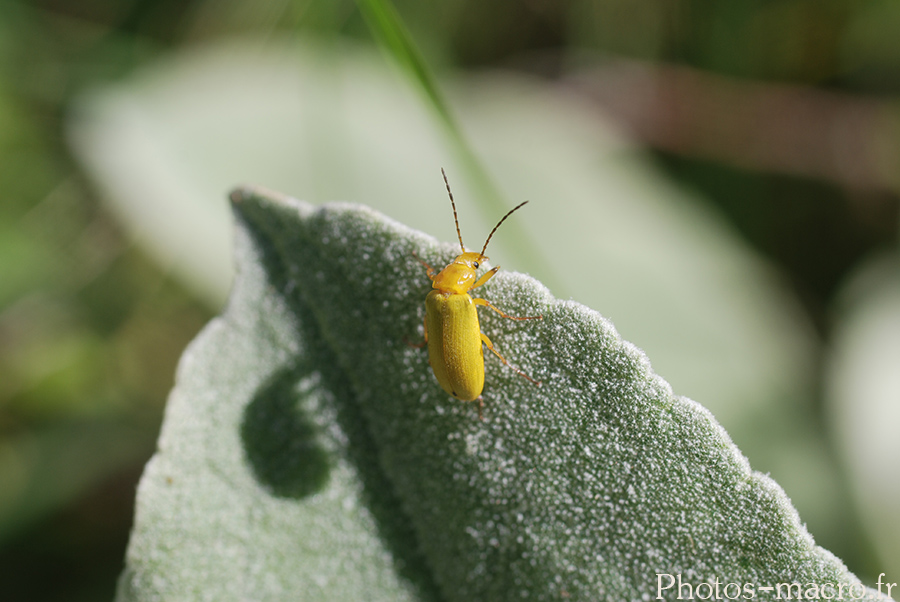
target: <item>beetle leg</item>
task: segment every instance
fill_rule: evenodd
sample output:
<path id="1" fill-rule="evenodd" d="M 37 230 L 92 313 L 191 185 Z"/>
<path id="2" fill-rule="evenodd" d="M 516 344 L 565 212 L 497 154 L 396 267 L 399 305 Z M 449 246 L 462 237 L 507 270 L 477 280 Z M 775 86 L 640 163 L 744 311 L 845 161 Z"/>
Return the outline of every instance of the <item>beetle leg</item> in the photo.
<path id="1" fill-rule="evenodd" d="M 525 373 L 512 365 L 495 349 L 491 341 L 484 333 L 480 333 L 480 336 L 483 342 L 488 348 L 491 351 L 508 367 L 516 372 L 530 382 L 538 386 L 541 386 L 541 381 L 538 381 L 529 376 Z"/>
<path id="2" fill-rule="evenodd" d="M 426 345 L 428 341 L 427 330 L 427 316 L 424 320 L 424 341 L 420 343 L 412 343 L 404 334 L 403 338 L 407 345 L 411 347 L 420 349 Z"/>
<path id="3" fill-rule="evenodd" d="M 469 290 L 480 287 L 486 283 L 497 273 L 501 266 L 498 266 L 493 268 L 481 276 L 474 284 Z"/>
<path id="4" fill-rule="evenodd" d="M 483 414 L 483 406 L 484 408 L 483 398 L 480 394 L 479 396 L 476 400 L 478 403 L 478 410 L 479 420 L 484 421 Z"/>
<path id="5" fill-rule="evenodd" d="M 427 274 L 430 280 L 434 280 L 434 269 L 428 264 L 420 258 L 414 250 L 413 255 L 416 259 L 422 266 L 426 268 Z"/>
<path id="6" fill-rule="evenodd" d="M 481 298 L 474 298 L 473 301 L 475 305 L 483 305 L 488 307 L 499 313 L 502 317 L 514 320 L 521 320 L 542 319 L 542 315 L 534 316 L 523 316 L 521 317 L 511 316 L 507 314 L 486 300 Z"/>

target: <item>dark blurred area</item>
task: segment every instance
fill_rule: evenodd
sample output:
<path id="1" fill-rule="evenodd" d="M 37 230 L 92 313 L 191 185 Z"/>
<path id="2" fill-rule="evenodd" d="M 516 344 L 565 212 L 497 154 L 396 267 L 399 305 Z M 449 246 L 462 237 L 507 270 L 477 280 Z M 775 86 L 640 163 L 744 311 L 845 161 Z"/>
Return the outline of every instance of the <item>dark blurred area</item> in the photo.
<path id="1" fill-rule="evenodd" d="M 216 310 L 201 303 L 143 254 L 119 228 L 79 170 L 65 141 L 63 122 L 71 99 L 86 88 L 121 78 L 157 56 L 204 40 L 239 34 L 308 33 L 371 40 L 353 2 L 115 0 L 19 2 L 0 2 L 0 343 L 0 581 L 3 600 L 112 600 L 131 524 L 136 483 L 152 451 L 180 353 Z M 395 5 L 432 67 L 474 70 L 497 67 L 530 72 L 581 93 L 653 152 L 659 166 L 684 186 L 701 191 L 790 282 L 824 341 L 831 335 L 830 309 L 839 283 L 863 257 L 898 242 L 898 118 L 894 99 L 900 88 L 900 8 L 885 2 L 849 0 L 625 0 L 404 2 Z M 833 551 L 862 575 L 877 574 L 863 539 Z"/>

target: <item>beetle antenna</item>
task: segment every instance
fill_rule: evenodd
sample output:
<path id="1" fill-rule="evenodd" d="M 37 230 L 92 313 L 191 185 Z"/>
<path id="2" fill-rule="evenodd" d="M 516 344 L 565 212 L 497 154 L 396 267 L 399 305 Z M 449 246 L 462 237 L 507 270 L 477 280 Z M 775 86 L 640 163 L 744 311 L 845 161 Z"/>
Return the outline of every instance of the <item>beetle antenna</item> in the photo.
<path id="1" fill-rule="evenodd" d="M 456 228 L 462 252 L 465 253 L 465 248 L 461 236 L 461 234 L 458 222 L 457 211 L 452 193 L 447 176 L 443 168 L 441 170 L 448 194 L 450 198 L 453 211 Z"/>
<path id="2" fill-rule="evenodd" d="M 497 224 L 493 229 L 487 238 L 487 239 L 482 250 L 481 255 L 483 257 L 489 242 L 494 234 L 500 226 L 510 215 L 523 206 L 529 202 L 525 201 L 515 207 L 506 214 Z"/>

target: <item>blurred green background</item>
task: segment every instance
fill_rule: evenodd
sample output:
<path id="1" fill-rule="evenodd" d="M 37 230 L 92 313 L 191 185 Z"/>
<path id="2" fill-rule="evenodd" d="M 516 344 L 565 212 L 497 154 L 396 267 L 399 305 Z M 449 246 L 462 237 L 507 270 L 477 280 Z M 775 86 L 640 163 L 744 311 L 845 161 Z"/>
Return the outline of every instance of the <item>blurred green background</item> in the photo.
<path id="1" fill-rule="evenodd" d="M 372 52 L 375 36 L 353 1 L 191 0 L 189 1 L 0 2 L 0 586 L 3 600 L 111 600 L 121 569 L 142 465 L 151 457 L 168 390 L 172 387 L 178 356 L 197 332 L 220 309 L 229 276 L 227 250 L 210 259 L 206 230 L 227 234 L 226 187 L 250 176 L 287 193 L 319 202 L 334 198 L 376 204 L 391 215 L 447 241 L 454 239 L 438 169 L 448 158 L 466 164 L 457 151 L 428 156 L 427 173 L 409 164 L 360 166 L 387 135 L 374 130 L 367 151 L 348 157 L 346 141 L 372 122 L 387 123 L 390 102 L 353 91 L 406 86 L 421 110 L 391 143 L 416 154 L 422 130 L 443 131 L 433 103 L 425 95 L 414 96 L 420 81 L 400 78 L 388 55 Z M 554 283 L 554 263 L 569 261 L 566 255 L 516 263 L 513 256 L 552 253 L 523 243 L 503 261 L 516 269 L 529 269 L 563 297 L 571 295 L 609 316 L 649 357 L 677 391 L 709 406 L 750 458 L 753 467 L 771 473 L 793 498 L 815 537 L 870 584 L 881 571 L 900 582 L 900 281 L 896 234 L 900 225 L 900 7 L 886 0 L 405 0 L 394 5 L 429 67 L 447 83 L 450 112 L 466 113 L 467 91 L 527 80 L 528 98 L 544 94 L 578 104 L 585 129 L 603 128 L 610 164 L 647 197 L 663 186 L 654 219 L 666 222 L 669 209 L 688 224 L 695 210 L 767 277 L 749 274 L 740 287 L 771 286 L 799 340 L 797 381 L 779 387 L 799 393 L 777 413 L 780 429 L 715 404 L 715 390 L 744 387 L 712 365 L 682 371 L 663 349 L 690 346 L 674 336 L 642 334 L 639 326 L 661 312 L 650 301 L 619 313 L 612 297 L 607 306 L 568 282 L 563 269 Z M 218 82 L 195 76 L 238 63 L 247 72 L 277 71 L 267 49 L 300 43 L 300 53 L 311 72 L 343 73 L 339 86 L 370 113 L 345 120 L 330 91 L 316 92 L 319 73 L 292 93 L 299 99 L 319 95 L 304 117 L 325 115 L 339 125 L 316 134 L 323 143 L 279 150 L 285 171 L 297 163 L 293 181 L 219 161 L 216 132 L 242 135 L 249 164 L 267 162 L 266 147 L 243 130 L 261 129 L 234 116 L 273 110 L 273 128 L 292 129 L 274 109 L 247 98 L 239 112 L 210 103 Z M 137 227 L 188 207 L 196 191 L 211 191 L 217 210 L 196 209 L 200 243 L 183 255 L 165 255 L 191 236 L 165 223 L 145 231 Z M 539 192 L 538 175 L 521 174 L 523 191 L 504 185 L 503 168 L 484 167 L 516 201 L 526 195 L 557 215 L 563 233 L 585 218 L 573 205 L 555 205 L 552 188 Z M 540 122 L 542 110 L 550 122 L 563 110 L 518 106 L 508 90 L 495 102 Z M 816 456 L 779 465 L 778 436 L 796 442 L 796 457 Z M 465 239 L 475 246 L 485 228 L 461 211 Z M 479 187 L 456 180 L 466 202 L 478 203 Z M 669 248 L 647 248 L 648 262 L 663 266 Z M 156 110 L 142 131 L 129 111 Z M 228 45 L 250 41 L 260 63 Z M 404 206 L 406 179 L 423 185 Z M 503 166 L 504 150 L 478 149 Z M 203 140 L 207 147 L 189 147 L 178 137 Z M 394 189 L 369 181 L 376 170 Z M 516 180 L 517 166 L 510 160 L 505 181 Z M 547 145 L 573 148 L 577 143 L 551 139 Z M 239 79 L 222 102 L 240 95 Z M 493 205 L 484 217 L 485 224 L 501 211 Z M 636 225 L 622 241 L 641 238 Z"/>

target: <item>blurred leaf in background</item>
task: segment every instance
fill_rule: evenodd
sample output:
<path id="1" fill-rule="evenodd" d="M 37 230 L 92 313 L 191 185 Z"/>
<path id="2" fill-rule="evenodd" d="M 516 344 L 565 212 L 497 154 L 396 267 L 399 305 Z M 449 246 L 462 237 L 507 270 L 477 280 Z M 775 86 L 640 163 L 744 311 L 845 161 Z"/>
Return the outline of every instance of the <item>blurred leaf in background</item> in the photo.
<path id="1" fill-rule="evenodd" d="M 877 413 L 853 413 L 867 391 L 844 366 L 872 346 L 845 346 L 854 310 L 835 311 L 835 298 L 892 299 L 881 285 L 893 272 L 848 285 L 876 251 L 896 255 L 898 146 L 894 99 L 900 78 L 899 21 L 892 2 L 839 0 L 733 1 L 574 0 L 564 3 L 398 2 L 395 9 L 447 93 L 449 106 L 503 198 L 488 198 L 449 143 L 427 101 L 371 48 L 372 36 L 353 2 L 133 1 L 113 3 L 6 2 L 0 6 L 0 278 L 0 575 L 14 599 L 38 591 L 41 600 L 111 598 L 124 551 L 136 478 L 151 450 L 179 352 L 222 300 L 229 284 L 229 223 L 223 195 L 240 181 L 256 181 L 309 201 L 358 200 L 447 241 L 454 237 L 437 169 L 447 166 L 462 207 L 463 230 L 478 239 L 504 203 L 531 198 L 530 212 L 494 252 L 500 264 L 538 258 L 515 266 L 610 317 L 624 337 L 640 345 L 678 393 L 695 398 L 713 411 L 752 462 L 784 486 L 815 536 L 861 577 L 900 573 L 895 547 L 899 504 L 875 511 L 865 497 L 877 475 L 864 466 L 898 464 L 892 450 L 857 451 Z M 41 579 L 50 562 L 76 568 L 56 585 Z M 638 261 L 620 256 L 623 244 L 645 249 Z M 857 417 L 852 433 L 843 432 L 845 411 Z"/>
<path id="2" fill-rule="evenodd" d="M 210 315 L 139 251 L 97 202 L 71 158 L 63 133 L 62 120 L 72 95 L 84 82 L 121 73 L 130 53 L 142 45 L 124 43 L 111 24 L 83 21 L 84 15 L 65 15 L 46 7 L 4 2 L 0 8 L 0 181 L 4 194 L 0 209 L 0 577 L 6 600 L 91 600 L 111 598 L 130 524 L 134 483 L 153 447 L 165 396 L 171 385 L 177 355 Z M 97 18 L 119 18 L 102 10 Z M 57 577 L 45 579 L 48 570 Z"/>

